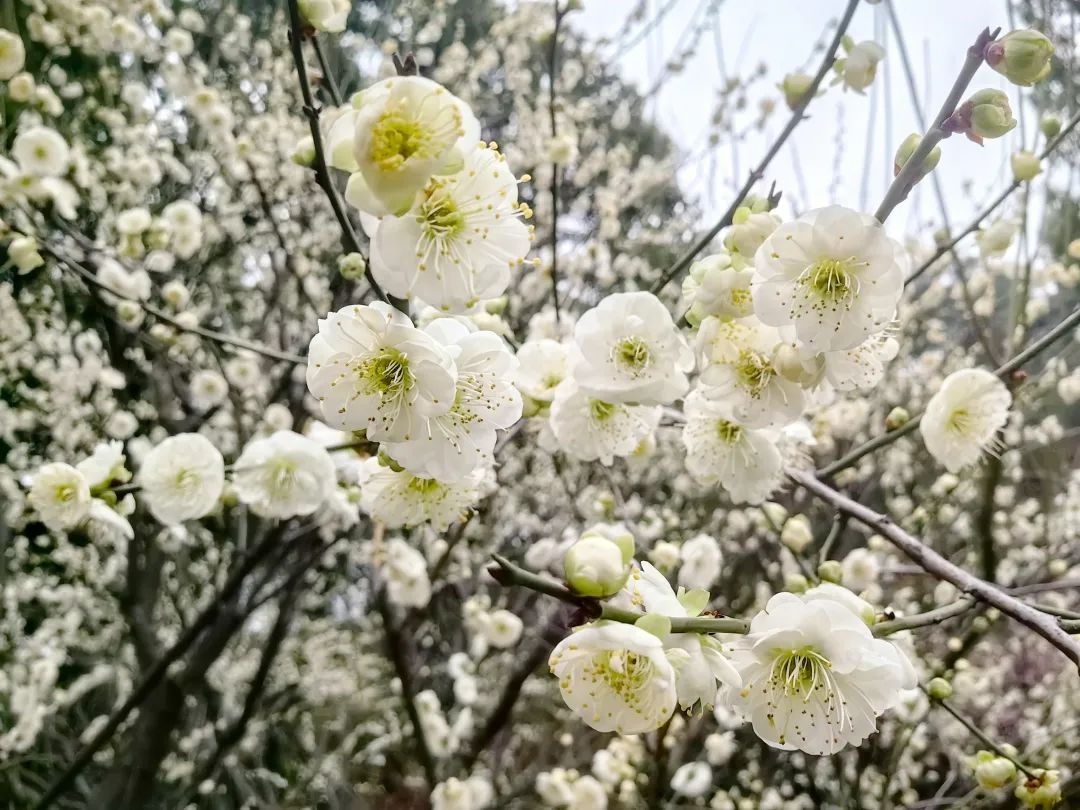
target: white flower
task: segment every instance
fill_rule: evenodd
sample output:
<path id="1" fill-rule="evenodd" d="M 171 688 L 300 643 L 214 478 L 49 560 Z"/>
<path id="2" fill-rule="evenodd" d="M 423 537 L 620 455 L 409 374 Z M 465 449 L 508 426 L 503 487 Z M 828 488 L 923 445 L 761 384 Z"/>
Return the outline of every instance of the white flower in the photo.
<path id="1" fill-rule="evenodd" d="M 408 317 L 384 303 L 376 302 L 370 305 L 349 306 L 319 321 L 319 332 L 310 343 L 307 376 L 308 388 L 321 403 L 324 418 L 331 426 L 347 430 L 365 430 L 371 440 L 405 440 L 419 435 L 425 418 L 447 412 L 454 403 L 456 371 L 451 355 L 428 335 L 415 328 Z"/>
<path id="2" fill-rule="evenodd" d="M 704 796 L 712 786 L 712 771 L 707 763 L 698 761 L 686 763 L 678 768 L 672 776 L 671 781 L 671 788 L 678 795 L 694 798 Z"/>
<path id="3" fill-rule="evenodd" d="M 387 596 L 391 603 L 401 606 L 421 608 L 427 605 L 431 596 L 431 586 L 426 561 L 422 554 L 400 538 L 395 537 L 388 542 L 384 573 L 386 580 Z"/>
<path id="4" fill-rule="evenodd" d="M 633 453 L 639 445 L 659 424 L 662 408 L 611 402 L 591 396 L 578 388 L 573 379 L 567 379 L 556 388 L 550 414 L 551 429 L 562 450 L 569 455 L 583 461 L 599 460 L 609 466 L 615 456 L 627 456 Z"/>
<path id="5" fill-rule="evenodd" d="M 667 404 L 682 396 L 688 389 L 687 373 L 694 367 L 693 353 L 678 330 L 665 306 L 650 292 L 632 292 L 609 295 L 597 306 L 582 315 L 575 327 L 575 340 L 582 357 L 572 372 L 582 390 L 605 401 L 651 405 Z"/>
<path id="6" fill-rule="evenodd" d="M 715 583 L 720 574 L 722 562 L 721 550 L 715 538 L 706 534 L 699 534 L 682 544 L 680 551 L 681 564 L 678 577 L 678 583 L 681 587 L 708 589 Z"/>
<path id="7" fill-rule="evenodd" d="M 25 50 L 22 40 L 17 34 L 0 28 L 0 81 L 7 81 L 21 71 L 25 62 Z"/>
<path id="8" fill-rule="evenodd" d="M 705 634 L 671 632 L 661 639 L 676 672 L 676 688 L 679 705 L 687 711 L 696 707 L 711 710 L 715 703 L 718 690 L 717 682 L 733 688 L 741 686 L 740 675 L 725 655 L 721 646 L 713 637 Z M 631 603 L 642 608 L 646 614 L 654 614 L 670 618 L 696 617 L 704 610 L 709 600 L 709 591 L 698 589 L 687 591 L 682 588 L 676 593 L 664 575 L 648 562 L 643 562 L 640 569 L 632 574 L 626 587 Z"/>
<path id="9" fill-rule="evenodd" d="M 702 323 L 699 335 L 699 350 L 707 364 L 701 375 L 701 392 L 706 396 L 724 402 L 738 421 L 748 427 L 779 427 L 790 423 L 799 417 L 804 409 L 806 398 L 801 384 L 784 375 L 781 359 L 788 344 L 783 342 L 779 330 L 762 324 L 756 318 L 750 317 L 736 322 L 724 323 L 715 318 L 708 318 Z"/>
<path id="10" fill-rule="evenodd" d="M 902 690 L 915 687 L 915 673 L 908 659 L 892 643 L 874 638 L 866 624 L 848 608 L 833 599 L 805 599 L 790 593 L 774 594 L 762 612 L 753 617 L 749 635 L 737 644 L 732 658 L 744 681 L 741 689 L 729 689 L 726 695 L 735 709 L 752 721 L 755 733 L 771 746 L 818 755 L 833 754 L 850 744 L 858 745 L 876 730 L 876 717 L 899 702 Z"/>
<path id="11" fill-rule="evenodd" d="M 76 468 L 61 462 L 54 462 L 42 466 L 33 477 L 27 499 L 47 528 L 57 531 L 65 531 L 76 527 L 88 516 L 91 506 L 90 488 L 83 474 Z"/>
<path id="12" fill-rule="evenodd" d="M 116 228 L 118 233 L 123 236 L 139 236 L 150 228 L 152 224 L 152 216 L 146 208 L 140 207 L 122 211 L 116 218 Z"/>
<path id="13" fill-rule="evenodd" d="M 974 368 L 961 370 L 949 375 L 929 401 L 919 425 L 925 444 L 932 456 L 950 472 L 954 473 L 978 461 L 983 451 L 996 447 L 998 431 L 1006 424 L 1012 397 L 1006 385 L 992 373 L 983 369 Z"/>
<path id="14" fill-rule="evenodd" d="M 520 640 L 524 627 L 522 620 L 515 614 L 507 610 L 501 609 L 485 615 L 481 623 L 481 627 L 484 638 L 490 646 L 502 649 L 512 647 Z"/>
<path id="15" fill-rule="evenodd" d="M 434 174 L 448 174 L 460 167 L 464 152 L 479 141 L 480 131 L 479 124 L 467 106 L 438 83 L 418 76 L 390 77 L 361 92 L 353 101 L 358 110 L 355 120 L 354 155 L 359 169 L 350 179 L 346 194 L 348 201 L 361 210 L 376 216 L 405 214 L 412 206 L 416 195 Z"/>
<path id="16" fill-rule="evenodd" d="M 687 451 L 686 466 L 691 475 L 704 483 L 719 483 L 736 503 L 761 503 L 780 485 L 782 476 L 782 455 L 778 446 L 779 438 L 773 430 L 751 428 L 736 419 L 729 404 L 710 397 L 703 389 L 697 389 L 687 397 L 684 407 L 686 420 L 681 438 Z"/>
<path id="17" fill-rule="evenodd" d="M 522 416 L 522 399 L 510 379 L 516 362 L 503 340 L 492 332 L 472 330 L 463 322 L 450 318 L 439 318 L 423 329 L 435 342 L 453 353 L 457 375 L 451 409 L 419 423 L 408 440 L 384 443 L 384 449 L 394 460 L 414 474 L 447 482 L 461 479 L 492 457 L 498 430 L 510 427 Z"/>
<path id="18" fill-rule="evenodd" d="M 1007 251 L 1018 231 L 1019 226 L 1016 220 L 1010 219 L 1000 219 L 977 232 L 975 238 L 980 250 L 981 255 L 984 259 L 1002 254 Z"/>
<path id="19" fill-rule="evenodd" d="M 414 206 L 400 217 L 384 216 L 373 237 L 371 252 L 371 268 L 377 282 L 389 293 L 404 298 L 415 296 L 441 311 L 461 313 L 480 300 L 500 297 L 509 285 L 511 270 L 521 266 L 530 247 L 531 232 L 520 217 L 529 210 L 517 201 L 517 179 L 508 168 L 504 157 L 494 147 L 478 146 L 466 152 L 463 168 L 454 174 L 434 175 L 418 193 Z"/>
<path id="20" fill-rule="evenodd" d="M 614 731 L 620 734 L 637 734 L 655 730 L 670 718 L 676 706 L 675 672 L 666 656 L 661 639 L 633 625 L 619 623 L 587 624 L 557 644 L 549 659 L 550 669 L 557 678 L 565 702 L 591 728 L 603 732 Z"/>
<path id="21" fill-rule="evenodd" d="M 877 65 L 885 56 L 884 50 L 875 42 L 867 40 L 847 48 L 847 58 L 837 60 L 836 66 L 845 89 L 851 89 L 861 94 L 871 85 L 876 75 Z"/>
<path id="22" fill-rule="evenodd" d="M 227 381 L 219 372 L 208 369 L 196 371 L 192 376 L 189 386 L 189 393 L 191 404 L 196 410 L 204 412 L 222 403 L 228 395 L 229 387 Z"/>
<path id="23" fill-rule="evenodd" d="M 743 208 L 736 212 L 733 223 L 724 239 L 724 246 L 729 252 L 736 267 L 741 268 L 753 259 L 756 252 L 767 237 L 772 234 L 781 223 L 780 218 L 768 211 L 753 213 Z"/>
<path id="24" fill-rule="evenodd" d="M 16 136 L 10 153 L 23 173 L 38 177 L 56 177 L 64 174 L 68 167 L 70 152 L 67 144 L 61 135 L 54 130 L 43 126 L 35 126 L 22 131 Z"/>
<path id="25" fill-rule="evenodd" d="M 876 611 L 872 605 L 858 596 L 846 587 L 828 582 L 823 582 L 807 590 L 802 594 L 803 600 L 812 601 L 818 599 L 828 599 L 837 602 L 845 607 L 857 616 L 869 627 L 876 623 Z"/>
<path id="26" fill-rule="evenodd" d="M 467 515 L 480 499 L 479 486 L 485 473 L 483 469 L 478 469 L 461 481 L 446 483 L 433 479 L 417 477 L 403 470 L 397 471 L 381 464 L 378 458 L 370 458 L 363 462 L 358 473 L 362 509 L 375 519 L 383 522 L 391 528 L 416 526 L 427 522 L 438 532 Z"/>
<path id="27" fill-rule="evenodd" d="M 563 343 L 547 338 L 527 341 L 517 350 L 518 366 L 515 375 L 515 383 L 521 392 L 532 399 L 541 402 L 551 402 L 557 387 L 569 374 L 569 351 Z"/>
<path id="28" fill-rule="evenodd" d="M 884 375 L 885 365 L 897 355 L 899 348 L 898 342 L 884 331 L 871 336 L 854 348 L 823 353 L 824 365 L 824 377 L 837 391 L 849 391 L 857 389 L 870 389 L 876 387 Z"/>
<path id="29" fill-rule="evenodd" d="M 842 581 L 844 586 L 856 592 L 861 592 L 877 582 L 880 566 L 877 555 L 865 548 L 856 548 L 849 552 L 842 562 Z"/>
<path id="30" fill-rule="evenodd" d="M 489 782 L 479 776 L 472 776 L 465 780 L 461 780 L 452 777 L 436 785 L 432 791 L 431 798 L 432 810 L 481 810 L 489 806 L 494 797 L 493 791 Z"/>
<path id="31" fill-rule="evenodd" d="M 345 30 L 348 16 L 352 5 L 350 0 L 299 0 L 298 6 L 301 16 L 315 29 L 330 33 L 339 33 Z"/>
<path id="32" fill-rule="evenodd" d="M 818 352 L 854 348 L 892 318 L 903 289 L 905 259 L 900 245 L 888 237 L 875 218 L 837 205 L 809 211 L 797 220 L 780 225 L 755 254 L 755 277 L 752 289 L 755 313 L 762 322 L 775 326 L 794 325 L 797 337 Z"/>
<path id="33" fill-rule="evenodd" d="M 123 443 L 119 441 L 109 441 L 98 444 L 91 455 L 76 465 L 77 469 L 84 477 L 90 489 L 95 490 L 108 484 L 112 481 L 118 479 L 126 479 L 127 473 L 124 467 L 125 461 Z"/>
<path id="34" fill-rule="evenodd" d="M 608 803 L 607 793 L 603 785 L 594 776 L 584 775 L 575 780 L 571 788 L 571 797 L 567 804 L 568 810 L 606 810 Z"/>
<path id="35" fill-rule="evenodd" d="M 224 461 L 221 454 L 211 442 L 200 434 L 184 433 L 167 438 L 151 450 L 143 460 L 136 478 L 150 511 L 157 520 L 166 525 L 176 525 L 186 520 L 201 518 L 215 508 L 224 487 Z"/>
<path id="36" fill-rule="evenodd" d="M 278 431 L 268 437 L 251 441 L 244 449 L 234 466 L 234 485 L 239 500 L 251 507 L 254 513 L 264 517 L 284 518 L 313 513 L 324 501 L 336 484 L 335 467 L 327 451 L 311 439 L 291 431 Z"/>
<path id="37" fill-rule="evenodd" d="M 34 236 L 16 235 L 7 246 L 8 258 L 22 275 L 43 265 L 44 261 L 38 249 L 38 244 Z"/>
<path id="38" fill-rule="evenodd" d="M 752 268 L 737 269 L 732 266 L 731 258 L 726 252 L 705 257 L 692 265 L 683 285 L 684 306 L 688 308 L 687 319 L 692 323 L 698 323 L 710 315 L 724 320 L 743 318 L 753 313 L 753 303 L 750 289 L 753 276 Z"/>

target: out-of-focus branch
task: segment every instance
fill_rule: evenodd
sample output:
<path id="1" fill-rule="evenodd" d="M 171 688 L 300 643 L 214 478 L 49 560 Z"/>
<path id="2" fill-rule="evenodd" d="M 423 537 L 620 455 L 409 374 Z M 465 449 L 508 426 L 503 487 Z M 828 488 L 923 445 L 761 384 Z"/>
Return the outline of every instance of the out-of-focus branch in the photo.
<path id="1" fill-rule="evenodd" d="M 999 610 L 1044 638 L 1080 668 L 1080 642 L 1070 637 L 1054 618 L 1026 604 L 995 585 L 987 582 L 962 569 L 940 555 L 920 540 L 903 530 L 888 517 L 854 501 L 811 475 L 802 471 L 790 468 L 785 471 L 789 478 L 816 497 L 843 511 L 884 537 L 922 568 L 940 579 L 950 582 L 964 593 Z"/>
<path id="2" fill-rule="evenodd" d="M 926 612 L 884 621 L 876 623 L 873 627 L 874 634 L 879 637 L 883 637 L 907 630 L 934 625 L 962 615 L 969 611 L 976 603 L 975 599 L 966 597 L 952 603 Z"/>
<path id="3" fill-rule="evenodd" d="M 751 172 L 746 182 L 736 195 L 731 204 L 714 226 L 693 244 L 690 249 L 673 264 L 654 285 L 651 291 L 657 295 L 673 280 L 687 269 L 699 253 L 703 251 L 721 230 L 730 225 L 737 210 L 755 185 L 764 175 L 765 171 L 799 123 L 804 119 L 806 110 L 824 79 L 832 68 L 839 47 L 860 0 L 849 0 L 847 6 L 821 64 L 811 83 L 802 97 L 792 110 L 791 117 L 763 158 Z"/>
<path id="4" fill-rule="evenodd" d="M 559 164 L 553 160 L 551 170 L 552 174 L 550 190 L 551 212 L 551 288 L 556 324 L 561 323 L 561 319 L 558 288 L 558 215 L 559 193 Z M 550 38 L 548 54 L 550 91 L 548 107 L 549 121 L 553 142 L 557 135 L 557 98 L 556 83 L 558 71 L 558 41 L 562 19 L 565 13 L 558 0 L 554 0 L 554 27 Z"/>

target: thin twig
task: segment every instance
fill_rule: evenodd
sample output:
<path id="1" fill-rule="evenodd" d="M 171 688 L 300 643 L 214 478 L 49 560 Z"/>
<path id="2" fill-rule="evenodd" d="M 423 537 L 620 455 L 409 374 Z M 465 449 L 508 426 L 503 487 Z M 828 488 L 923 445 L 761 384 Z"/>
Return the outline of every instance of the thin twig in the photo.
<path id="1" fill-rule="evenodd" d="M 820 85 L 833 66 L 837 52 L 860 0 L 850 0 L 821 64 L 810 85 L 801 99 L 794 107 L 789 121 L 763 158 L 751 172 L 747 180 L 719 221 L 664 273 L 650 291 L 657 295 L 674 279 L 687 269 L 699 253 L 704 250 L 717 234 L 732 223 L 734 215 L 754 186 L 763 176 L 768 166 L 797 126 L 805 117 L 805 111 L 816 94 Z"/>
<path id="2" fill-rule="evenodd" d="M 843 511 L 884 537 L 922 568 L 940 579 L 950 582 L 964 593 L 996 608 L 1041 636 L 1065 655 L 1080 668 L 1080 642 L 1072 638 L 1052 617 L 1035 609 L 994 585 L 985 581 L 962 569 L 940 555 L 920 540 L 904 531 L 888 517 L 854 501 L 806 472 L 788 467 L 786 473 L 789 478 L 816 497 Z"/>
<path id="3" fill-rule="evenodd" d="M 556 324 L 561 323 L 561 318 L 558 287 L 558 216 L 559 194 L 559 164 L 553 160 L 551 170 L 552 174 L 550 190 L 551 212 L 551 288 Z M 550 38 L 548 55 L 550 92 L 548 108 L 549 120 L 553 142 L 557 136 L 557 121 L 556 108 L 557 104 L 556 83 L 558 68 L 558 39 L 564 12 L 558 0 L 554 0 L 554 27 Z"/>

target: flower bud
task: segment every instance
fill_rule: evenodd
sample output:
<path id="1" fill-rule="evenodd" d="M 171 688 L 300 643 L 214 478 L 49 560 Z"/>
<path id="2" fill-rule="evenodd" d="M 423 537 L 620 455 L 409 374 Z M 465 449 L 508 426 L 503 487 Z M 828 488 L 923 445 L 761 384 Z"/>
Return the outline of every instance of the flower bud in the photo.
<path id="1" fill-rule="evenodd" d="M 945 700 L 951 697 L 953 693 L 953 688 L 949 681 L 940 677 L 935 677 L 928 683 L 928 692 L 931 698 L 938 700 Z"/>
<path id="2" fill-rule="evenodd" d="M 818 566 L 817 572 L 822 581 L 837 584 L 841 584 L 843 577 L 843 571 L 842 564 L 836 560 L 826 560 Z"/>
<path id="3" fill-rule="evenodd" d="M 798 72 L 787 74 L 778 86 L 784 95 L 785 101 L 790 109 L 794 110 L 803 100 L 813 83 L 813 77 L 804 73 Z"/>
<path id="4" fill-rule="evenodd" d="M 1060 132 L 1062 128 L 1061 120 L 1058 116 L 1051 114 L 1047 114 L 1041 118 L 1039 126 L 1042 133 L 1047 140 L 1051 139 L 1057 136 Z"/>
<path id="5" fill-rule="evenodd" d="M 1040 159 L 1031 152 L 1022 150 L 1012 155 L 1010 161 L 1014 179 L 1018 182 L 1030 181 L 1042 171 Z"/>
<path id="6" fill-rule="evenodd" d="M 988 791 L 1000 789 L 1011 783 L 1016 778 L 1016 768 L 1013 762 L 1006 758 L 985 750 L 980 750 L 976 755 L 972 763 L 975 777 L 981 788 Z"/>
<path id="7" fill-rule="evenodd" d="M 790 344 L 782 344 L 776 351 L 774 359 L 774 365 L 781 376 L 788 380 L 795 382 L 805 387 L 814 387 L 820 381 L 825 371 L 824 358 L 823 354 L 813 354 Z"/>
<path id="8" fill-rule="evenodd" d="M 871 85 L 876 75 L 877 65 L 884 58 L 885 53 L 881 46 L 872 41 L 864 41 L 854 45 L 850 44 L 850 38 L 845 37 L 844 44 L 848 54 L 846 58 L 836 60 L 834 67 L 845 87 L 861 94 Z"/>
<path id="9" fill-rule="evenodd" d="M 10 79 L 8 86 L 8 94 L 11 99 L 18 103 L 27 103 L 32 97 L 35 91 L 35 83 L 32 75 L 27 72 L 21 72 Z"/>
<path id="10" fill-rule="evenodd" d="M 803 593 L 808 589 L 809 583 L 805 576 L 799 573 L 790 573 L 785 575 L 784 582 L 784 590 L 793 593 Z"/>
<path id="11" fill-rule="evenodd" d="M 299 0 L 298 8 L 305 21 L 313 28 L 330 33 L 340 33 L 345 30 L 348 16 L 352 6 L 350 0 Z"/>
<path id="12" fill-rule="evenodd" d="M 24 274 L 44 264 L 43 260 L 38 250 L 38 246 L 35 238 L 31 236 L 19 235 L 12 239 L 8 246 L 8 256 L 11 262 L 18 270 L 20 274 Z"/>
<path id="13" fill-rule="evenodd" d="M 970 140 L 981 144 L 984 138 L 997 138 L 1006 134 L 1014 128 L 1017 122 L 1013 117 L 1007 94 L 999 90 L 987 88 L 976 92 L 956 110 L 944 125 L 949 132 L 963 132 Z"/>
<path id="14" fill-rule="evenodd" d="M 362 278 L 367 268 L 367 264 L 364 256 L 356 252 L 352 252 L 342 256 L 338 260 L 338 268 L 342 277 L 349 280 L 356 280 Z"/>
<path id="15" fill-rule="evenodd" d="M 303 167 L 309 167 L 313 165 L 316 155 L 313 138 L 308 136 L 300 139 L 294 147 L 291 157 L 292 162 Z"/>
<path id="16" fill-rule="evenodd" d="M 897 176 L 917 149 L 922 139 L 918 133 L 912 133 L 900 144 L 894 158 L 894 176 Z M 915 183 L 922 179 L 932 171 L 940 161 L 941 155 L 941 148 L 936 145 L 923 160 L 921 167 L 915 179 Z"/>
<path id="17" fill-rule="evenodd" d="M 769 501 L 763 504 L 761 508 L 770 524 L 776 527 L 781 527 L 788 518 L 788 512 L 785 507 L 777 503 Z"/>
<path id="18" fill-rule="evenodd" d="M 1031 86 L 1046 77 L 1051 69 L 1051 60 L 1054 49 L 1052 42 L 1042 33 L 1031 29 L 1011 31 L 1000 39 L 988 44 L 983 55 L 990 67 L 1014 83 L 1021 86 Z"/>
<path id="19" fill-rule="evenodd" d="M 895 406 L 889 413 L 886 418 L 885 423 L 886 429 L 890 431 L 898 429 L 907 423 L 910 419 L 910 414 L 906 409 L 900 406 Z"/>
<path id="20" fill-rule="evenodd" d="M 566 551 L 564 558 L 564 574 L 567 582 L 575 592 L 591 597 L 609 597 L 623 588 L 630 573 L 630 560 L 633 555 L 627 556 L 619 544 L 601 534 L 586 533 Z"/>
<path id="21" fill-rule="evenodd" d="M 805 550 L 813 541 L 813 535 L 809 520 L 805 515 L 798 514 L 793 516 L 784 523 L 780 538 L 781 542 L 794 553 L 798 554 Z"/>

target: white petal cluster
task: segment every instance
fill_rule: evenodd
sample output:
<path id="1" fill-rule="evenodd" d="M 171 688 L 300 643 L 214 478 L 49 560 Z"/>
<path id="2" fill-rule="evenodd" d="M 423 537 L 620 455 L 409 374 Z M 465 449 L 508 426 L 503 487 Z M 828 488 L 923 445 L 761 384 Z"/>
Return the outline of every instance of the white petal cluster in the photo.
<path id="1" fill-rule="evenodd" d="M 876 717 L 899 703 L 903 690 L 915 687 L 915 672 L 904 654 L 890 642 L 874 638 L 868 626 L 847 606 L 830 598 L 808 599 L 782 592 L 772 597 L 764 610 L 752 619 L 749 635 L 736 644 L 732 659 L 742 678 L 742 687 L 728 691 L 729 702 L 752 723 L 756 734 L 771 746 L 818 755 L 833 754 L 848 745 L 859 745 L 876 730 Z"/>
<path id="2" fill-rule="evenodd" d="M 224 488 L 225 478 L 224 460 L 220 452 L 210 441 L 200 434 L 186 433 L 167 438 L 151 450 L 142 461 L 136 477 L 143 498 L 154 517 L 165 525 L 173 525 L 205 516 L 215 508 Z"/>
<path id="3" fill-rule="evenodd" d="M 89 514 L 91 505 L 90 487 L 84 475 L 76 468 L 61 462 L 52 462 L 41 467 L 34 476 L 29 495 L 29 501 L 44 524 L 50 529 L 62 531 L 74 528 L 84 521 Z"/>
<path id="4" fill-rule="evenodd" d="M 950 472 L 956 472 L 978 461 L 985 450 L 995 448 L 997 434 L 1006 424 L 1012 400 L 1008 387 L 994 374 L 984 369 L 973 368 L 960 370 L 949 375 L 929 401 L 919 425 L 924 442 L 931 455 Z"/>
<path id="5" fill-rule="evenodd" d="M 310 514 L 320 507 L 336 487 L 335 465 L 327 451 L 313 440 L 291 431 L 278 431 L 268 437 L 253 440 L 246 446 L 234 465 L 233 483 L 238 499 L 251 507 L 254 513 L 264 517 L 283 518 Z"/>

